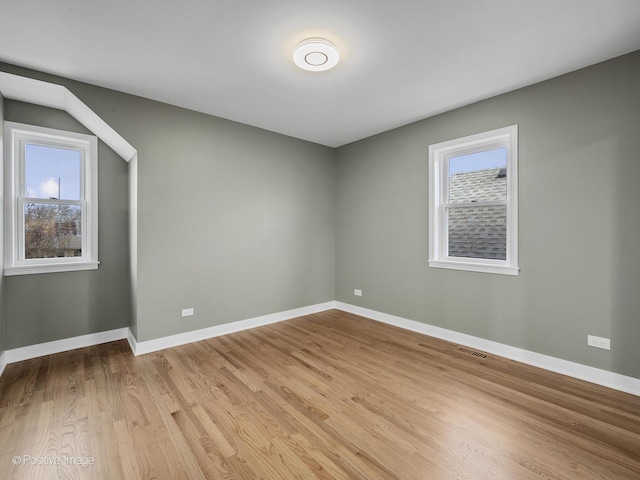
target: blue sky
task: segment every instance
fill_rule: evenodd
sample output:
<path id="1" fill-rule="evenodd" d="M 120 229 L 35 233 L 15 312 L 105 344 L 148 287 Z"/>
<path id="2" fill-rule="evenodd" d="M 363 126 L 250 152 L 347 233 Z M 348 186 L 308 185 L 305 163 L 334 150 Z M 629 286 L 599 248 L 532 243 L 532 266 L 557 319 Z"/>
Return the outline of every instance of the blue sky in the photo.
<path id="1" fill-rule="evenodd" d="M 462 172 L 466 172 L 499 167 L 506 168 L 506 157 L 507 151 L 506 147 L 503 147 L 495 149 L 449 158 L 449 175 Z"/>
<path id="2" fill-rule="evenodd" d="M 34 198 L 57 198 L 60 191 L 60 199 L 71 200 L 80 200 L 80 151 L 30 144 L 26 144 L 26 169 L 25 174 L 26 186 L 25 190 L 26 196 Z"/>

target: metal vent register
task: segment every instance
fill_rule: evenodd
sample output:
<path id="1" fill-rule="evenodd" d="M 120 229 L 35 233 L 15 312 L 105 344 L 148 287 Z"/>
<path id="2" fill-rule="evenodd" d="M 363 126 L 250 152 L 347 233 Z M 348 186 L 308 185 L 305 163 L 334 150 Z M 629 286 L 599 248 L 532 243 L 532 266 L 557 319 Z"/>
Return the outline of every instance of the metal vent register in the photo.
<path id="1" fill-rule="evenodd" d="M 487 354 L 485 354 L 481 352 L 469 349 L 465 347 L 459 347 L 457 351 L 461 352 L 480 358 L 487 358 Z"/>

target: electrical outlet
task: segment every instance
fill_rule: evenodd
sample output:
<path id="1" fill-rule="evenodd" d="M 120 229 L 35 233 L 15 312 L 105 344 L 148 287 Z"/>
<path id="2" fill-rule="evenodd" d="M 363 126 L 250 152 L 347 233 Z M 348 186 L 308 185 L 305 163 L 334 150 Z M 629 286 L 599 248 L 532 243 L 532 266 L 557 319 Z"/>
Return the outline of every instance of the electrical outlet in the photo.
<path id="1" fill-rule="evenodd" d="M 357 296 L 362 296 L 362 290 L 358 289 L 354 289 L 354 295 Z"/>
<path id="2" fill-rule="evenodd" d="M 186 309 L 182 309 L 181 314 L 182 317 L 193 316 L 194 314 L 194 308 L 188 308 Z"/>
<path id="3" fill-rule="evenodd" d="M 590 346 L 607 350 L 611 350 L 610 339 L 591 335 L 587 335 L 587 345 Z"/>

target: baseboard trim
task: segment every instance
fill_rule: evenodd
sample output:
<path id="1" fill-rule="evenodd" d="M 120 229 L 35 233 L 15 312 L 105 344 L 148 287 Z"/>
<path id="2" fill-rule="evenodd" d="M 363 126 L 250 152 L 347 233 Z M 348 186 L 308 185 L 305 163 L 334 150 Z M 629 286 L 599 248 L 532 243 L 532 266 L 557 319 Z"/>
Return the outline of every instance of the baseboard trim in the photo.
<path id="1" fill-rule="evenodd" d="M 127 340 L 128 342 L 131 350 L 135 357 L 136 353 L 137 343 L 135 336 L 130 328 L 128 329 Z"/>
<path id="2" fill-rule="evenodd" d="M 5 350 L 0 358 L 1 363 L 4 356 L 4 365 L 71 350 L 100 344 L 127 338 L 127 332 L 130 330 L 126 327 L 117 329 L 90 334 L 69 338 L 28 346 Z M 0 366 L 0 369 L 5 369 Z"/>
<path id="3" fill-rule="evenodd" d="M 276 313 L 229 323 L 155 339 L 144 341 L 137 341 L 134 335 L 130 331 L 127 337 L 134 355 L 142 355 L 169 348 L 249 329 L 279 322 L 336 308 L 334 301 L 323 303 Z"/>
<path id="4" fill-rule="evenodd" d="M 473 336 L 420 322 L 337 301 L 323 303 L 262 316 L 146 341 L 138 342 L 129 328 L 122 328 L 29 346 L 6 350 L 0 354 L 0 376 L 8 364 L 118 340 L 127 339 L 133 354 L 137 356 L 173 347 L 262 326 L 333 309 L 337 309 L 401 328 L 463 345 L 568 376 L 635 395 L 640 396 L 640 379 L 619 374 Z"/>
<path id="5" fill-rule="evenodd" d="M 547 370 L 635 395 L 640 396 L 640 379 L 635 378 L 557 358 L 465 334 L 396 316 L 345 303 L 336 301 L 336 309 L 351 313 L 394 326 L 484 351 L 493 354 Z"/>
<path id="6" fill-rule="evenodd" d="M 5 369 L 7 364 L 6 360 L 6 356 L 4 350 L 1 354 L 0 352 L 0 376 L 1 376 Z"/>
<path id="7" fill-rule="evenodd" d="M 128 327 L 90 334 L 12 349 L 6 350 L 0 354 L 0 376 L 8 364 L 53 354 L 119 340 L 126 339 L 134 355 L 140 355 L 164 349 L 256 327 L 270 324 L 335 308 L 335 301 L 323 303 L 262 316 L 230 323 L 143 342 L 138 342 L 132 332 Z"/>

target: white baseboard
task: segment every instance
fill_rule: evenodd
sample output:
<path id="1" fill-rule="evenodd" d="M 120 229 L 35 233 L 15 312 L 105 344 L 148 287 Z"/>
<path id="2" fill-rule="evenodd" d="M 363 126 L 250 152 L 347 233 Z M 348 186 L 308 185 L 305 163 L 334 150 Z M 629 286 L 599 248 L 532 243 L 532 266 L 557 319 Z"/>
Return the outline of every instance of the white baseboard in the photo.
<path id="1" fill-rule="evenodd" d="M 249 329 L 320 312 L 333 309 L 335 308 L 335 301 L 329 301 L 324 303 L 290 310 L 248 319 L 169 336 L 141 342 L 136 340 L 134 335 L 130 332 L 127 337 L 134 355 L 141 355 L 169 348 Z"/>
<path id="2" fill-rule="evenodd" d="M 4 365 L 30 359 L 76 349 L 100 344 L 127 338 L 128 327 L 117 329 L 58 340 L 29 346 L 6 350 L 3 353 L 0 358 L 1 363 L 4 356 Z"/>
<path id="3" fill-rule="evenodd" d="M 139 354 L 136 354 L 137 342 L 133 333 L 129 327 L 128 331 L 127 338 L 128 343 L 133 354 L 137 355 Z"/>
<path id="4" fill-rule="evenodd" d="M 337 309 L 401 328 L 463 345 L 568 376 L 640 396 L 640 379 L 619 374 L 511 346 L 431 325 L 341 302 L 331 301 L 324 303 L 267 315 L 141 342 L 137 341 L 129 328 L 123 328 L 7 350 L 0 354 L 0 376 L 8 364 L 38 357 L 123 339 L 127 339 L 135 356 L 253 328 L 333 309 Z"/>
<path id="5" fill-rule="evenodd" d="M 7 365 L 5 352 L 3 351 L 4 352 L 0 353 L 0 377 L 2 374 L 6 366 Z"/>
<path id="6" fill-rule="evenodd" d="M 408 330 L 420 333 L 466 346 L 547 370 L 628 393 L 640 396 L 640 379 L 623 375 L 534 352 L 469 335 L 392 315 L 341 302 L 335 302 L 337 309 Z"/>
<path id="7" fill-rule="evenodd" d="M 129 327 L 123 328 L 28 346 L 7 350 L 0 354 L 0 376 L 8 364 L 66 351 L 100 344 L 123 339 L 127 339 L 134 355 L 139 355 L 180 345 L 273 323 L 336 308 L 335 301 L 324 303 L 300 308 L 207 328 L 143 342 L 137 342 Z"/>

